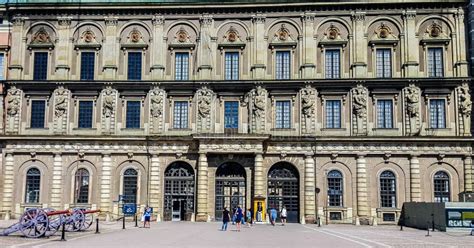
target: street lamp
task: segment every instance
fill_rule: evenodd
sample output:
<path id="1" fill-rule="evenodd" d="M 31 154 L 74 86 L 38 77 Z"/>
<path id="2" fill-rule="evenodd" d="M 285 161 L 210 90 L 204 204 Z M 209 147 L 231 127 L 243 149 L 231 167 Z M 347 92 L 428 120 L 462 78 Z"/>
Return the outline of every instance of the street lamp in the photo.
<path id="1" fill-rule="evenodd" d="M 327 187 L 326 192 L 326 209 L 325 213 L 326 225 L 328 225 L 328 215 L 329 199 L 329 192 L 328 175 L 328 170 L 326 169 L 324 170 L 325 174 L 325 179 Z"/>

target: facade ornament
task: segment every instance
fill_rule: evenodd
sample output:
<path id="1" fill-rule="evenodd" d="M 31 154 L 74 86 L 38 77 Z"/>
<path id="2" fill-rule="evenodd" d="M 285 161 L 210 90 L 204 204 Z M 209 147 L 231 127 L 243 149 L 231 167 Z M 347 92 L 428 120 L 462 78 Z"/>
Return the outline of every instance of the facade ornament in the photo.
<path id="1" fill-rule="evenodd" d="M 231 25 L 227 33 L 224 37 L 224 39 L 225 39 L 229 42 L 234 42 L 238 40 L 240 40 L 240 38 L 238 34 L 236 29 L 232 26 Z"/>
<path id="2" fill-rule="evenodd" d="M 157 25 L 163 25 L 165 20 L 164 16 L 160 15 L 154 15 L 152 18 L 152 24 L 156 26 Z"/>
<path id="3" fill-rule="evenodd" d="M 332 23 L 325 34 L 326 36 L 329 40 L 334 40 L 340 38 L 340 32 Z"/>
<path id="4" fill-rule="evenodd" d="M 310 23 L 314 22 L 315 18 L 315 13 L 304 13 L 301 17 L 302 21 L 305 23 Z"/>
<path id="5" fill-rule="evenodd" d="M 6 104 L 7 104 L 6 108 L 7 116 L 6 125 L 6 129 L 7 133 L 18 133 L 19 127 L 19 120 L 21 108 L 22 95 L 22 91 L 14 86 L 13 86 L 7 91 L 6 100 Z"/>
<path id="6" fill-rule="evenodd" d="M 311 134 L 315 131 L 316 127 L 316 122 L 315 118 L 316 114 L 315 115 L 316 109 L 316 98 L 317 94 L 316 90 L 309 85 L 306 85 L 300 92 L 301 103 L 302 119 L 302 128 L 304 133 Z"/>
<path id="7" fill-rule="evenodd" d="M 263 133 L 265 130 L 266 122 L 266 118 L 267 94 L 267 90 L 260 86 L 257 86 L 256 88 L 250 91 L 247 95 L 247 101 L 249 102 L 249 106 L 251 115 L 251 133 Z"/>
<path id="8" fill-rule="evenodd" d="M 367 135 L 367 112 L 368 94 L 368 89 L 362 86 L 363 85 L 359 85 L 351 90 L 352 100 L 352 124 L 353 130 L 354 135 Z"/>
<path id="9" fill-rule="evenodd" d="M 469 90 L 469 84 L 465 83 L 461 86 L 457 87 L 458 102 L 459 120 L 460 128 L 459 126 L 460 134 L 463 135 L 470 136 L 471 134 L 471 119 L 472 105 L 471 96 Z"/>
<path id="10" fill-rule="evenodd" d="M 70 26 L 71 24 L 72 17 L 70 16 L 61 16 L 57 18 L 58 20 L 58 24 L 61 26 Z"/>
<path id="11" fill-rule="evenodd" d="M 82 38 L 84 42 L 89 43 L 90 43 L 94 41 L 96 37 L 93 31 L 89 29 L 85 31 L 82 35 L 81 40 Z"/>
<path id="12" fill-rule="evenodd" d="M 55 118 L 54 123 L 54 132 L 57 133 L 62 133 L 66 132 L 67 128 L 67 112 L 68 108 L 69 90 L 65 89 L 63 89 L 65 88 L 61 86 L 55 90 L 53 94 L 54 96 L 54 114 Z"/>
<path id="13" fill-rule="evenodd" d="M 17 14 L 13 16 L 12 21 L 13 25 L 16 26 L 20 26 L 24 25 L 25 21 L 25 17 L 23 17 L 19 14 Z"/>
<path id="14" fill-rule="evenodd" d="M 351 18 L 352 20 L 357 21 L 365 21 L 366 13 L 364 12 L 360 12 L 356 11 L 358 12 L 353 12 Z"/>
<path id="15" fill-rule="evenodd" d="M 149 91 L 150 107 L 150 128 L 152 133 L 161 133 L 163 128 L 163 124 L 164 108 L 166 97 L 166 92 L 162 89 L 161 89 L 157 87 L 155 88 L 154 88 Z"/>
<path id="16" fill-rule="evenodd" d="M 289 30 L 287 29 L 285 24 L 282 24 L 279 30 L 276 32 L 275 37 L 277 39 L 280 41 L 286 41 L 289 37 Z"/>
<path id="17" fill-rule="evenodd" d="M 430 37 L 435 38 L 439 37 L 443 32 L 441 25 L 435 21 L 433 21 L 433 22 L 428 28 L 426 31 L 426 33 L 428 33 Z"/>
<path id="18" fill-rule="evenodd" d="M 198 130 L 201 132 L 207 132 L 211 131 L 211 120 L 212 104 L 215 96 L 214 92 L 210 89 L 204 86 L 196 92 L 196 97 L 198 113 L 198 121 L 197 119 Z"/>
<path id="19" fill-rule="evenodd" d="M 128 39 L 133 43 L 138 43 L 142 38 L 142 34 L 135 28 L 130 32 Z"/>
<path id="20" fill-rule="evenodd" d="M 116 103 L 118 98 L 117 94 L 117 90 L 113 89 L 109 86 L 103 90 L 101 94 L 102 98 L 102 131 L 107 134 L 113 133 L 115 129 L 115 119 Z"/>
<path id="21" fill-rule="evenodd" d="M 257 14 L 252 16 L 252 21 L 255 23 L 260 24 L 264 24 L 266 19 L 266 16 L 262 14 Z"/>
<path id="22" fill-rule="evenodd" d="M 116 26 L 118 23 L 118 18 L 113 16 L 109 16 L 105 17 L 105 22 L 106 26 Z"/>
<path id="23" fill-rule="evenodd" d="M 403 89 L 405 111 L 405 126 L 408 135 L 417 135 L 420 131 L 420 106 L 421 90 L 413 84 L 408 85 L 410 86 Z"/>
<path id="24" fill-rule="evenodd" d="M 212 25 L 213 20 L 213 16 L 211 15 L 204 15 L 200 17 L 200 21 L 201 25 L 206 25 L 208 26 Z"/>
<path id="25" fill-rule="evenodd" d="M 176 40 L 180 43 L 184 43 L 189 42 L 189 36 L 185 29 L 182 26 L 177 33 L 175 39 L 176 37 Z"/>
<path id="26" fill-rule="evenodd" d="M 52 43 L 49 35 L 47 31 L 42 27 L 33 35 L 33 37 L 31 43 L 34 44 L 41 44 Z"/>

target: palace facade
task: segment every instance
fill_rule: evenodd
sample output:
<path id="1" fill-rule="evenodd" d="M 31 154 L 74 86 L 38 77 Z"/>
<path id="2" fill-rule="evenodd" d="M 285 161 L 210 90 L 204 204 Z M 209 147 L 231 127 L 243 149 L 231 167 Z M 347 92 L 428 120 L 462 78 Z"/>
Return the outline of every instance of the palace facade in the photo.
<path id="1" fill-rule="evenodd" d="M 328 1 L 296 1 L 286 4 L 269 1 L 180 2 L 142 1 L 127 4 L 73 0 L 67 1 L 19 1 L 6 7 L 11 26 L 9 50 L 5 53 L 8 63 L 1 110 L 0 205 L 3 217 L 15 218 L 27 207 L 49 207 L 59 209 L 80 206 L 100 209 L 112 217 L 120 212 L 121 203 L 136 203 L 142 207 L 149 204 L 159 220 L 211 221 L 221 219 L 223 207 L 233 208 L 237 205 L 262 211 L 263 219 L 267 208 L 287 207 L 290 222 L 313 223 L 319 216 L 324 222 L 366 224 L 397 223 L 404 202 L 461 201 L 473 190 L 471 119 L 472 104 L 469 87 L 466 27 L 464 14 L 466 3 L 460 0 L 406 0 L 402 1 L 348 0 L 344 4 Z"/>

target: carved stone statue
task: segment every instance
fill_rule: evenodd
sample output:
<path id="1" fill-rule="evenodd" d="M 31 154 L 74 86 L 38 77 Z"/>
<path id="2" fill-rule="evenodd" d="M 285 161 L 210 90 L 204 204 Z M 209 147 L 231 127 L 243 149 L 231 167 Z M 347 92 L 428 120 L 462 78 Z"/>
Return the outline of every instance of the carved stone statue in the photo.
<path id="1" fill-rule="evenodd" d="M 102 98 L 103 104 L 103 113 L 106 118 L 108 118 L 112 116 L 115 106 L 115 91 L 110 88 L 108 88 L 103 91 L 103 100 Z"/>
<path id="2" fill-rule="evenodd" d="M 253 115 L 257 118 L 264 118 L 266 102 L 266 89 L 265 91 L 262 87 L 258 86 L 256 90 L 254 91 L 253 104 Z"/>
<path id="3" fill-rule="evenodd" d="M 7 105 L 7 115 L 11 117 L 13 117 L 17 115 L 19 113 L 20 107 L 21 91 L 15 87 L 14 86 L 9 89 L 6 97 Z"/>
<path id="4" fill-rule="evenodd" d="M 150 113 L 152 117 L 156 118 L 160 117 L 163 113 L 162 113 L 165 95 L 165 93 L 163 90 L 156 88 L 150 91 Z"/>
<path id="5" fill-rule="evenodd" d="M 471 134 L 471 117 L 472 105 L 471 96 L 469 92 L 469 88 L 468 84 L 463 84 L 463 85 L 457 88 L 458 99 L 459 103 L 459 114 L 462 122 L 462 126 L 460 129 L 461 134 L 464 135 L 470 136 Z"/>
<path id="6" fill-rule="evenodd" d="M 213 92 L 209 89 L 205 87 L 197 91 L 198 112 L 200 117 L 203 118 L 207 118 L 210 116 L 211 110 L 211 104 Z"/>
<path id="7" fill-rule="evenodd" d="M 309 85 L 307 86 L 301 90 L 301 102 L 302 112 L 304 116 L 309 118 L 314 116 L 315 114 L 315 98 L 316 94 L 315 89 L 311 88 Z"/>
<path id="8" fill-rule="evenodd" d="M 409 117 L 418 117 L 419 115 L 419 107 L 420 95 L 419 88 L 413 85 L 411 85 L 405 89 L 405 93 L 407 109 L 407 114 L 408 112 Z"/>
<path id="9" fill-rule="evenodd" d="M 353 90 L 353 110 L 355 115 L 360 118 L 364 118 L 366 116 L 367 112 L 367 91 L 364 87 L 360 86 L 359 86 Z"/>
<path id="10" fill-rule="evenodd" d="M 55 95 L 55 116 L 58 118 L 63 116 L 67 111 L 67 100 L 68 92 L 67 90 L 63 88 L 60 88 L 56 90 Z"/>

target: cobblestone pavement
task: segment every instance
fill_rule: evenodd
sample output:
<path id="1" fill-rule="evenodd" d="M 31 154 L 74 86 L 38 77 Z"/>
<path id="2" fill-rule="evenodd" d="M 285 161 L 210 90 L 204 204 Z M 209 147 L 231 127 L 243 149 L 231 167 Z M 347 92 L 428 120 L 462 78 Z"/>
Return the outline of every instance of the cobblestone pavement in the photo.
<path id="1" fill-rule="evenodd" d="M 348 247 L 352 248 L 363 247 L 474 247 L 474 236 L 468 236 L 468 231 L 458 232 L 435 232 L 426 237 L 426 231 L 406 228 L 401 232 L 397 226 L 382 226 L 372 227 L 368 226 L 334 225 L 325 226 L 290 224 L 283 226 L 257 225 L 251 228 L 243 227 L 241 232 L 235 232 L 235 226 L 230 225 L 227 232 L 219 231 L 220 223 L 193 223 L 187 222 L 175 223 L 171 222 L 153 223 L 151 229 L 135 228 L 133 223 L 127 223 L 127 230 L 121 230 L 121 223 L 104 223 L 101 227 L 101 234 L 96 235 L 93 230 L 80 233 L 68 233 L 67 242 L 59 242 L 59 236 L 36 240 L 22 238 L 18 236 L 6 237 L 0 237 L 0 247 L 100 247 L 132 247 L 136 248 L 147 247 L 222 247 L 226 248 L 239 247 L 283 247 L 287 248 L 314 247 Z"/>

